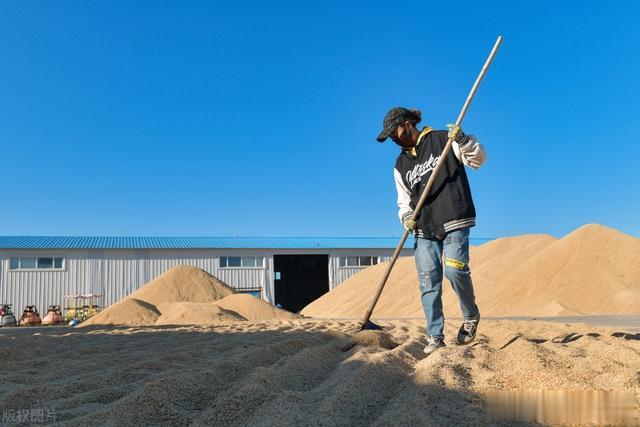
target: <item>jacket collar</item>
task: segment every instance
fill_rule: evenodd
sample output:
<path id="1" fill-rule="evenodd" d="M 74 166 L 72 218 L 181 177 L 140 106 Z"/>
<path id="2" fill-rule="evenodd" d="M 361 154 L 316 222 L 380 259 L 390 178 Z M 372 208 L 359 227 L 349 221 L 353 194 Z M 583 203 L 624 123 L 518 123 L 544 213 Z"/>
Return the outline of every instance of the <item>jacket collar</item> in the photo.
<path id="1" fill-rule="evenodd" d="M 418 137 L 417 141 L 415 146 L 408 149 L 403 149 L 403 153 L 404 152 L 413 158 L 417 157 L 417 148 L 421 143 L 422 142 L 424 137 L 434 130 L 434 129 L 428 126 L 425 126 Z"/>

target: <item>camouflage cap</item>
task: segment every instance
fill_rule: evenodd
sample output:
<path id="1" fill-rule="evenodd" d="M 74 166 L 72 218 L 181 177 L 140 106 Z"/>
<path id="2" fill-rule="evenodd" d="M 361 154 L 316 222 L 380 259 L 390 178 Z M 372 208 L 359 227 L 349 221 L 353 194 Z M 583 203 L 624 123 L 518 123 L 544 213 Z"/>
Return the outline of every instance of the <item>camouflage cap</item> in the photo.
<path id="1" fill-rule="evenodd" d="M 415 112 L 402 107 L 394 107 L 388 111 L 383 120 L 383 129 L 376 139 L 381 143 L 385 141 L 395 130 L 399 125 L 409 120 L 420 121 L 420 116 Z"/>

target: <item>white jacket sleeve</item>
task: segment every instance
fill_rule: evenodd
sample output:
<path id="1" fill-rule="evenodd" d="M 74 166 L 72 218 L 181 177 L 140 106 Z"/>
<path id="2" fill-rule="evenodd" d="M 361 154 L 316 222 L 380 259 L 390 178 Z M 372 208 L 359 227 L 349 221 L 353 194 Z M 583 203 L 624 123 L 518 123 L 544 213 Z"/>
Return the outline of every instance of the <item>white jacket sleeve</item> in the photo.
<path id="1" fill-rule="evenodd" d="M 398 195 L 397 200 L 398 207 L 399 209 L 398 214 L 401 224 L 405 224 L 404 223 L 405 218 L 409 217 L 413 214 L 413 210 L 410 206 L 410 192 L 404 184 L 402 180 L 401 176 L 398 170 L 394 168 L 394 179 Z"/>
<path id="2" fill-rule="evenodd" d="M 455 141 L 452 144 L 452 148 L 457 158 L 465 165 L 477 170 L 481 165 L 485 163 L 487 156 L 486 152 L 482 144 L 480 144 L 474 135 L 469 135 L 469 141 L 465 144 L 461 146 Z"/>

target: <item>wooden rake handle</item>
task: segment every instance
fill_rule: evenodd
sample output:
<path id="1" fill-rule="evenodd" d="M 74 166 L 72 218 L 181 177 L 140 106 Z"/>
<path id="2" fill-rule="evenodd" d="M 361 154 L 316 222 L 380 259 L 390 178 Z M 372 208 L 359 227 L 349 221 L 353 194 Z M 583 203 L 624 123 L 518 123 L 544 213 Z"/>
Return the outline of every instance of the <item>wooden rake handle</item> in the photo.
<path id="1" fill-rule="evenodd" d="M 360 330 L 363 330 L 368 322 L 381 294 L 398 257 L 411 231 L 405 230 L 394 252 L 393 256 L 384 273 L 377 290 L 365 315 L 360 326 Z M 502 35 L 498 37 L 468 96 L 456 121 L 456 125 L 460 126 L 470 104 L 500 45 L 502 41 Z M 442 168 L 444 164 L 444 160 L 451 150 L 453 139 L 449 138 L 437 164 L 430 177 L 413 212 L 412 219 L 415 220 L 419 215 L 422 208 L 439 172 Z"/>

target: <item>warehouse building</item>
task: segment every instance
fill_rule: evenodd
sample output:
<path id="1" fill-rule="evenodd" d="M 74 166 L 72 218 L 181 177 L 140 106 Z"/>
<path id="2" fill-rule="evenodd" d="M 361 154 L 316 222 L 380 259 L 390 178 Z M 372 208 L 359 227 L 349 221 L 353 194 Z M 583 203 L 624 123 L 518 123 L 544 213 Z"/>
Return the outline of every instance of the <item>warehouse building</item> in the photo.
<path id="1" fill-rule="evenodd" d="M 0 304 L 12 304 L 15 311 L 20 311 L 27 305 L 35 305 L 42 311 L 52 304 L 64 306 L 66 295 L 100 295 L 100 305 L 105 307 L 114 303 L 176 265 L 189 265 L 203 269 L 241 292 L 248 292 L 289 310 L 295 312 L 364 268 L 390 259 L 398 243 L 399 238 L 255 238 L 235 237 L 227 238 L 205 237 L 60 237 L 0 236 Z M 412 239 L 408 239 L 400 256 L 413 255 Z"/>

